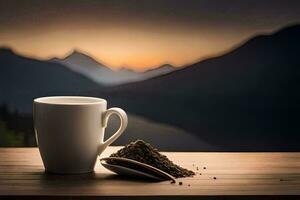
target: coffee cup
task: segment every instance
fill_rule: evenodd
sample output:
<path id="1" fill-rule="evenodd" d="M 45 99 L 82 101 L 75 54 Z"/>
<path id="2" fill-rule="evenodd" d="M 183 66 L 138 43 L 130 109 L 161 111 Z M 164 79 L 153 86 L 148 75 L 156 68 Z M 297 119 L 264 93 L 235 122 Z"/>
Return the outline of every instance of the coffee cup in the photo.
<path id="1" fill-rule="evenodd" d="M 104 99 L 92 97 L 70 96 L 55 96 L 51 97 L 43 97 L 34 99 L 33 104 L 34 127 L 36 138 L 40 153 L 46 172 L 65 174 L 72 174 L 93 172 L 97 158 L 103 151 L 123 133 L 126 128 L 128 121 L 125 111 L 119 108 L 113 108 L 107 109 L 107 101 Z M 111 115 L 117 115 L 120 119 L 120 127 L 110 138 L 104 141 L 104 136 L 105 128 Z"/>

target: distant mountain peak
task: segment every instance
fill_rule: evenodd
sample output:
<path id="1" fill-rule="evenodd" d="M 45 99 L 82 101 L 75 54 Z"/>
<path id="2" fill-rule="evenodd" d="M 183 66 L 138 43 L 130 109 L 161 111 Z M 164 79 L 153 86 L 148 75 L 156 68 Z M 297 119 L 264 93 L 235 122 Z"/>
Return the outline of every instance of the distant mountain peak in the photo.
<path id="1" fill-rule="evenodd" d="M 166 63 L 164 64 L 163 64 L 155 68 L 151 69 L 149 69 L 145 71 L 146 73 L 149 72 L 160 70 L 167 71 L 165 72 L 172 71 L 177 67 L 174 67 L 173 65 Z"/>
<path id="2" fill-rule="evenodd" d="M 100 62 L 87 53 L 83 52 L 82 51 L 77 49 L 73 49 L 70 53 L 63 58 L 61 59 L 56 59 L 56 61 L 64 62 L 77 63 L 81 65 L 87 65 L 87 64 L 91 65 L 95 65 L 99 67 L 104 67 L 110 69 L 110 68 Z"/>
<path id="3" fill-rule="evenodd" d="M 282 28 L 278 30 L 274 33 L 274 35 L 279 34 L 289 33 L 287 34 L 295 33 L 299 33 L 300 31 L 300 24 L 292 24 L 294 25 L 290 25 Z"/>
<path id="4" fill-rule="evenodd" d="M 95 60 L 95 59 L 91 57 L 91 56 L 86 53 L 84 53 L 81 51 L 77 49 L 73 49 L 72 51 L 63 58 L 64 59 L 75 57 L 84 57 Z"/>
<path id="5" fill-rule="evenodd" d="M 161 65 L 157 68 L 169 68 L 174 69 L 175 67 L 173 65 L 166 63 Z"/>
<path id="6" fill-rule="evenodd" d="M 2 46 L 1 48 L 0 46 L 0 53 L 14 54 L 15 54 L 13 50 L 12 49 L 12 48 L 6 46 Z"/>
<path id="7" fill-rule="evenodd" d="M 275 31 L 270 33 L 260 34 L 257 35 L 249 39 L 246 43 L 250 41 L 259 40 L 263 39 L 263 40 L 267 37 L 275 38 L 279 37 L 289 39 L 291 37 L 296 37 L 300 35 L 300 24 L 294 24 L 296 25 L 292 25 L 286 26 L 282 28 L 278 29 Z"/>

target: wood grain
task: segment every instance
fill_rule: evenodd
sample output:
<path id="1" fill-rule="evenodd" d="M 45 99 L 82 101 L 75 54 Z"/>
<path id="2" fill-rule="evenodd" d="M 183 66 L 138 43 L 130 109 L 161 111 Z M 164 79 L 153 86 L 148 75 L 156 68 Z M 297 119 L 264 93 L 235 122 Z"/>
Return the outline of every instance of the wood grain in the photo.
<path id="1" fill-rule="evenodd" d="M 168 181 L 162 182 L 156 182 L 144 180 L 136 180 L 118 176 L 100 166 L 99 162 L 96 163 L 95 173 L 76 175 L 61 175 L 45 174 L 41 159 L 37 148 L 0 148 L 0 198 L 12 198 L 21 197 L 33 199 L 42 197 L 53 198 L 85 198 L 109 199 L 132 199 L 136 198 L 155 199 L 171 198 L 198 199 L 202 198 L 209 199 L 238 199 L 242 198 L 249 199 L 300 199 L 300 153 L 209 153 L 167 152 L 163 153 L 176 163 L 193 170 L 198 173 L 195 177 L 179 179 L 176 184 L 172 184 Z M 121 147 L 109 147 L 101 157 L 105 157 L 114 152 Z M 183 182 L 183 186 L 178 184 L 179 180 Z"/>

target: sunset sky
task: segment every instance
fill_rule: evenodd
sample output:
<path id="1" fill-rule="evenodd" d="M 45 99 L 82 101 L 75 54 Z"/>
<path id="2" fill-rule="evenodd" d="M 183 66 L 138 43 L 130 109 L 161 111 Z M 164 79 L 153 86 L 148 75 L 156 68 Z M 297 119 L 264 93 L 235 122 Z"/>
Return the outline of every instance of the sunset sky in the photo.
<path id="1" fill-rule="evenodd" d="M 52 0 L 28 1 L 0 0 L 0 46 L 9 46 L 19 53 L 39 59 L 48 59 L 54 57 L 63 57 L 73 50 L 77 49 L 90 55 L 99 61 L 115 69 L 123 67 L 139 70 L 150 68 L 166 63 L 173 64 L 179 66 L 194 62 L 210 56 L 216 55 L 229 49 L 255 34 L 273 31 L 292 23 L 300 23 L 300 1 L 264 0 L 158 0 L 108 0 L 104 1 L 98 0 L 78 0 L 61 1 Z"/>

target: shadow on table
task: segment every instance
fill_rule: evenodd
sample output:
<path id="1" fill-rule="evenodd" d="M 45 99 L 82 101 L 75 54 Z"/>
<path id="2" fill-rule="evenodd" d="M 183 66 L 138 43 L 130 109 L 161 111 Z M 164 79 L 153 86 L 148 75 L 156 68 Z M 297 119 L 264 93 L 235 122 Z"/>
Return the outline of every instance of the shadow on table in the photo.
<path id="1" fill-rule="evenodd" d="M 129 182 L 127 181 L 134 182 L 149 183 L 154 182 L 158 182 L 160 181 L 148 178 L 137 177 L 123 176 L 115 174 L 109 174 L 90 172 L 92 173 L 77 174 L 73 174 L 67 175 L 50 173 L 46 172 L 42 172 L 40 173 L 35 173 L 35 175 L 37 175 L 39 180 L 43 183 L 47 184 L 48 183 L 54 182 L 73 183 L 77 182 L 80 183 L 83 181 L 87 182 L 91 182 L 98 181 L 96 182 L 103 181 L 108 181 L 112 182 L 116 181 L 117 182 L 124 181 Z"/>

